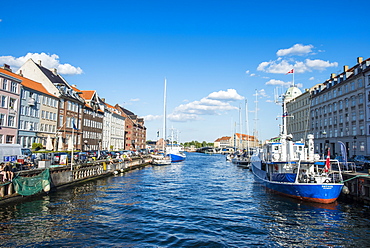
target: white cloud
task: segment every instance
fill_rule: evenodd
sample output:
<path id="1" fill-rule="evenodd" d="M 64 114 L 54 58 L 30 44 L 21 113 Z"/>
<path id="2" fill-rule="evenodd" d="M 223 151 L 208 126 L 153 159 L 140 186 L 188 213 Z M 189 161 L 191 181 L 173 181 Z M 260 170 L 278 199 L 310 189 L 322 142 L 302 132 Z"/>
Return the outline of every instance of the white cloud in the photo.
<path id="1" fill-rule="evenodd" d="M 311 81 L 316 79 L 314 77 L 310 77 L 309 80 Z"/>
<path id="2" fill-rule="evenodd" d="M 324 61 L 319 59 L 312 60 L 310 59 L 306 59 L 305 63 L 307 67 L 312 68 L 310 69 L 320 70 L 320 71 L 324 70 L 329 67 L 337 67 L 338 65 L 337 61 L 332 63 L 328 61 Z"/>
<path id="3" fill-rule="evenodd" d="M 290 86 L 291 84 L 291 82 L 285 82 L 281 80 L 272 79 L 265 83 L 266 85 L 283 86 Z"/>
<path id="4" fill-rule="evenodd" d="M 257 70 L 262 71 L 269 73 L 280 74 L 285 74 L 289 71 L 294 68 L 294 72 L 297 73 L 301 73 L 310 72 L 314 70 L 317 70 L 322 71 L 329 67 L 334 67 L 338 66 L 338 62 L 331 62 L 318 59 L 313 60 L 309 59 L 304 60 L 306 61 L 293 61 L 283 60 L 277 61 L 263 62 L 258 66 Z"/>
<path id="5" fill-rule="evenodd" d="M 227 91 L 221 91 L 223 90 L 216 92 L 212 92 L 214 93 L 209 94 L 207 98 L 210 99 L 218 100 L 229 101 L 243 100 L 245 98 L 241 96 L 240 96 L 235 89 L 227 89 Z"/>
<path id="6" fill-rule="evenodd" d="M 168 115 L 168 119 L 172 121 L 183 121 L 181 122 L 200 120 L 200 116 L 205 115 L 219 115 L 227 111 L 233 110 L 237 110 L 238 108 L 230 104 L 231 101 L 242 100 L 245 98 L 240 96 L 235 89 L 229 89 L 225 91 L 220 91 L 211 93 L 207 96 L 198 101 L 195 101 L 184 104 L 182 104 L 175 108 L 172 114 Z"/>
<path id="7" fill-rule="evenodd" d="M 40 60 L 42 61 L 42 66 L 43 66 L 50 69 L 52 68 L 56 68 L 60 74 L 67 74 L 71 75 L 78 74 L 82 74 L 83 70 L 79 67 L 75 67 L 69 64 L 61 64 L 59 60 L 59 56 L 55 54 L 49 55 L 51 54 L 41 53 L 28 53 L 24 56 L 19 57 L 7 56 L 0 56 L 0 64 L 4 63 L 10 65 L 15 71 L 19 69 L 28 59 L 32 58 L 36 63 Z"/>
<path id="8" fill-rule="evenodd" d="M 308 45 L 296 44 L 291 47 L 287 49 L 281 49 L 277 51 L 276 55 L 279 56 L 296 55 L 304 55 L 312 52 L 313 45 Z"/>
<path id="9" fill-rule="evenodd" d="M 249 75 L 251 76 L 252 77 L 256 76 L 257 75 L 253 73 Z"/>
<path id="10" fill-rule="evenodd" d="M 141 117 L 144 118 L 145 121 L 151 121 L 160 119 L 164 116 L 160 115 L 149 115 Z"/>
<path id="11" fill-rule="evenodd" d="M 251 72 L 248 70 L 246 70 L 245 73 L 248 74 Z"/>
<path id="12" fill-rule="evenodd" d="M 128 101 L 135 102 L 140 101 L 140 99 L 138 98 L 133 98 L 135 99 L 131 99 Z"/>

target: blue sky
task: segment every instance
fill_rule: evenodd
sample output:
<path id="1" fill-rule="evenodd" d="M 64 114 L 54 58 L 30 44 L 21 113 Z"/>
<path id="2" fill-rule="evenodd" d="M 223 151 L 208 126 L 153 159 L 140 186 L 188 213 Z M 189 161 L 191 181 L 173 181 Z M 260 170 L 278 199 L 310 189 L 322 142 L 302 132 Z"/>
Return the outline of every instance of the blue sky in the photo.
<path id="1" fill-rule="evenodd" d="M 244 103 L 247 98 L 249 111 L 248 118 L 250 134 L 257 127 L 259 138 L 266 139 L 278 135 L 280 119 L 276 120 L 282 109 L 273 102 L 276 86 L 282 92 L 292 82 L 292 74 L 285 75 L 290 69 L 295 68 L 295 82 L 303 90 L 328 79 L 331 73 L 341 73 L 344 65 L 354 66 L 358 56 L 370 58 L 370 34 L 364 10 L 369 9 L 370 2 L 328 1 L 191 1 L 70 1 L 59 1 L 6 1 L 1 3 L 0 18 L 0 65 L 7 62 L 15 72 L 27 58 L 42 59 L 44 67 L 56 68 L 70 84 L 75 84 L 80 90 L 97 90 L 99 95 L 112 105 L 117 103 L 146 119 L 147 138 L 154 140 L 158 130 L 162 130 L 163 96 L 164 78 L 167 78 L 167 127 L 179 130 L 180 142 L 195 140 L 212 142 L 218 137 L 231 135 L 234 130 L 246 132 Z M 255 121 L 256 91 L 258 102 L 257 121 Z M 239 110 L 242 106 L 242 125 L 239 126 Z"/>

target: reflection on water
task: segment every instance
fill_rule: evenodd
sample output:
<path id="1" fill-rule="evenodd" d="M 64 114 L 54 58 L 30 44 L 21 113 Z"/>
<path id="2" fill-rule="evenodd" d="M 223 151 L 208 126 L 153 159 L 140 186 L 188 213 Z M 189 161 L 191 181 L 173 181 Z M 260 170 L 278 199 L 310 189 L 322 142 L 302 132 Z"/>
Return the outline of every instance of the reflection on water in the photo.
<path id="1" fill-rule="evenodd" d="M 0 245 L 8 247 L 21 246 L 69 246 L 80 247 L 84 246 L 155 247 L 291 247 L 332 247 L 362 246 L 369 242 L 369 209 L 365 207 L 339 203 L 328 205 L 306 203 L 272 194 L 254 180 L 250 172 L 225 161 L 223 156 L 212 156 L 200 154 L 189 154 L 186 161 L 166 166 L 149 167 L 124 174 L 85 183 L 24 202 L 2 206 L 0 210 Z"/>

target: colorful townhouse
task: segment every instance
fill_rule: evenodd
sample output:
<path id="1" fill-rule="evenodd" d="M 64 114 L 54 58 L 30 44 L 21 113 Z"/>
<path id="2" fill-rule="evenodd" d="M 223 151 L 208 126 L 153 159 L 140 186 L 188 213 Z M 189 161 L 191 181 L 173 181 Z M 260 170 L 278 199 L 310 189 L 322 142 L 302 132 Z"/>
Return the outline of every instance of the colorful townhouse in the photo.
<path id="1" fill-rule="evenodd" d="M 144 125 L 144 119 L 139 117 L 132 112 L 124 108 L 117 104 L 116 103 L 115 107 L 122 112 L 124 117 L 125 117 L 125 150 L 130 150 L 134 151 L 147 148 L 146 147 L 146 128 Z"/>
<path id="2" fill-rule="evenodd" d="M 43 85 L 27 78 L 22 77 L 22 75 L 18 75 L 14 76 L 22 80 L 21 103 L 19 117 L 19 122 L 18 143 L 27 148 L 32 148 L 32 143 L 41 143 L 45 148 L 48 140 L 48 138 L 50 147 L 47 147 L 50 150 L 54 150 L 57 146 L 55 136 L 57 123 L 58 107 L 58 98 L 47 91 L 43 86 Z"/>
<path id="3" fill-rule="evenodd" d="M 17 72 L 23 76 L 40 83 L 44 86 L 46 90 L 59 99 L 58 106 L 57 125 L 54 139 L 57 140 L 58 145 L 58 149 L 67 150 L 75 149 L 82 150 L 82 119 L 85 103 L 84 99 L 80 96 L 81 92 L 76 92 L 70 84 L 60 75 L 58 73 L 56 69 L 49 69 L 42 66 L 42 62 L 35 63 L 32 59 L 28 59 Z"/>
<path id="4" fill-rule="evenodd" d="M 22 80 L 18 79 L 14 73 L 13 73 L 8 65 L 4 65 L 4 66 L 0 68 L 0 143 L 16 144 L 18 140 L 19 111 L 20 107 L 20 100 L 21 84 Z"/>
<path id="5" fill-rule="evenodd" d="M 97 93 L 95 90 L 78 90 L 74 84 L 72 87 L 76 92 L 81 92 L 80 96 L 84 99 L 85 103 L 83 110 L 82 123 L 81 127 L 82 129 L 82 151 L 95 150 L 101 150 L 102 148 L 103 134 L 104 106 Z"/>
<path id="6" fill-rule="evenodd" d="M 105 103 L 104 119 L 103 138 L 103 150 L 125 150 L 125 122 L 126 118 L 124 117 L 122 112 L 114 106 L 107 103 Z M 101 99 L 104 101 L 106 99 Z"/>

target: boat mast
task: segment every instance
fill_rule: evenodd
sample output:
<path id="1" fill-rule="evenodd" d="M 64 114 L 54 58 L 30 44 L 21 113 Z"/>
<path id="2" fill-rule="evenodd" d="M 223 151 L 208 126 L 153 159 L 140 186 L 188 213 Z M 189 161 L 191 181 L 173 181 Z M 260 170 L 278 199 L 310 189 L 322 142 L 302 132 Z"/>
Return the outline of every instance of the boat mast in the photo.
<path id="1" fill-rule="evenodd" d="M 250 143 L 249 145 L 249 142 L 250 137 L 249 134 L 249 129 L 248 114 L 248 106 L 247 99 L 245 100 L 245 104 L 246 114 L 245 112 L 246 118 L 246 130 L 247 146 L 247 150 L 249 156 Z"/>
<path id="2" fill-rule="evenodd" d="M 164 110 L 163 115 L 163 138 L 162 136 L 163 140 L 162 147 L 164 154 L 165 152 L 165 146 L 166 130 L 166 93 L 167 81 L 165 77 L 164 82 L 164 101 L 163 112 Z"/>
<path id="3" fill-rule="evenodd" d="M 255 104 L 255 112 L 254 127 L 254 137 L 256 141 L 257 143 L 258 141 L 257 135 L 258 136 L 257 126 L 258 114 L 257 116 L 258 102 L 258 93 L 256 88 L 255 93 L 256 97 Z M 256 145 L 258 148 L 258 143 Z"/>

